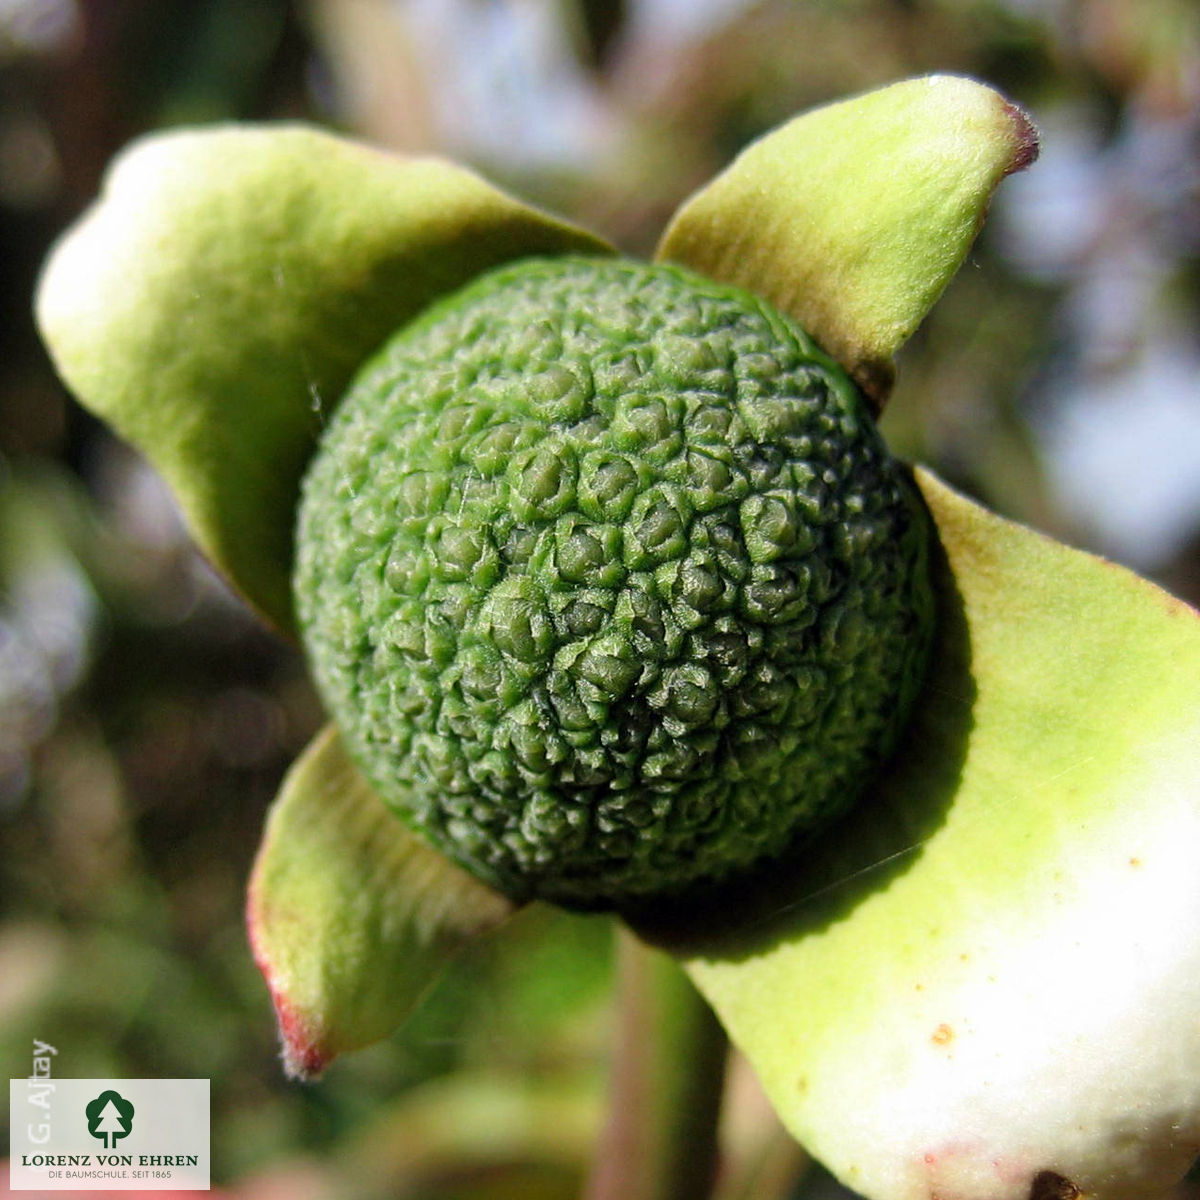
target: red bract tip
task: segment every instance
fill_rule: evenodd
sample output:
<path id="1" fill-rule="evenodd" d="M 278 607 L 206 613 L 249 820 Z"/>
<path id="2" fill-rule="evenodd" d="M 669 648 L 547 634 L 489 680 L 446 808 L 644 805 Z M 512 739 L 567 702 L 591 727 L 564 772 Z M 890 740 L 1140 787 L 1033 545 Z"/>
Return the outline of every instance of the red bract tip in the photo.
<path id="1" fill-rule="evenodd" d="M 1009 102 L 1005 102 L 1004 106 L 1006 114 L 1012 122 L 1017 144 L 1017 148 L 1005 173 L 1010 174 L 1023 170 L 1036 161 L 1040 154 L 1041 144 L 1040 134 L 1030 118 L 1021 108 Z"/>
<path id="2" fill-rule="evenodd" d="M 309 1023 L 291 1006 L 283 995 L 267 979 L 277 1018 L 281 1044 L 281 1053 L 285 1071 L 289 1078 L 309 1083 L 319 1077 L 335 1056 L 320 1045 Z"/>

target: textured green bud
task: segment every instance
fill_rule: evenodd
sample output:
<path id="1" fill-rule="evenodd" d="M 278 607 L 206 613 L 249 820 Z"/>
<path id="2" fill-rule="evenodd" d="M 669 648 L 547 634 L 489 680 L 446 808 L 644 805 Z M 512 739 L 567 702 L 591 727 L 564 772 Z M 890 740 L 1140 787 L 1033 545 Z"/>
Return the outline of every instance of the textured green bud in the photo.
<path id="1" fill-rule="evenodd" d="M 317 681 L 351 754 L 391 806 L 454 859 L 507 893 L 587 906 L 628 904 L 726 876 L 818 829 L 855 799 L 892 745 L 923 675 L 932 620 L 924 512 L 902 469 L 890 458 L 854 385 L 795 325 L 750 294 L 667 266 L 565 258 L 521 262 L 485 276 L 401 331 L 361 373 L 329 425 L 305 483 L 298 534 L 297 607 Z"/>

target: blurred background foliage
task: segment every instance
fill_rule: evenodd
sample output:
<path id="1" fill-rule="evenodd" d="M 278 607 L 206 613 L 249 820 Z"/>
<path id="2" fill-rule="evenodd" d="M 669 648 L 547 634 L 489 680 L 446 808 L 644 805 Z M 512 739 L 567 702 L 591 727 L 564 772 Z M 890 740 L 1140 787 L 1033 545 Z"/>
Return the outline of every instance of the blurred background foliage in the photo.
<path id="1" fill-rule="evenodd" d="M 311 119 L 401 151 L 449 154 L 523 195 L 600 230 L 632 254 L 647 254 L 672 208 L 747 142 L 801 108 L 932 69 L 968 73 L 997 85 L 1034 113 L 1046 141 L 1040 165 L 1006 183 L 971 260 L 905 353 L 885 427 L 892 444 L 1004 512 L 1132 566 L 1196 603 L 1200 596 L 1200 11 L 1192 0 L 607 0 L 0 0 L 0 1055 L 11 1078 L 27 1075 L 34 1036 L 57 1045 L 59 1076 L 211 1077 L 215 1184 L 236 1197 L 566 1198 L 576 1196 L 600 1116 L 611 1014 L 608 923 L 533 908 L 449 970 L 408 1025 L 386 1044 L 335 1065 L 317 1088 L 285 1084 L 277 1065 L 272 1015 L 241 931 L 242 892 L 264 814 L 282 773 L 321 720 L 297 653 L 263 631 L 193 552 L 158 477 L 63 394 L 35 338 L 29 299 L 50 241 L 95 194 L 105 162 L 132 136 L 176 124 L 235 119 Z M 733 1070 L 722 1197 L 846 1196 L 781 1138 L 752 1081 Z"/>

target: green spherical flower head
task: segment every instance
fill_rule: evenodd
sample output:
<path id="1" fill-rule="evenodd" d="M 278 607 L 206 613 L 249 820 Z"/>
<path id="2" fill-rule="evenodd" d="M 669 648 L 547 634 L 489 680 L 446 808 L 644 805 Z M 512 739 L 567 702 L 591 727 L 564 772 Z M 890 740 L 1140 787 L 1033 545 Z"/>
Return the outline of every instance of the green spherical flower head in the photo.
<path id="1" fill-rule="evenodd" d="M 924 513 L 850 380 L 796 326 L 751 295 L 667 266 L 568 258 L 524 261 L 481 278 L 400 332 L 362 372 L 331 421 L 305 482 L 298 533 L 297 606 L 317 681 L 350 752 L 386 801 L 453 859 L 509 894 L 589 907 L 628 904 L 722 878 L 816 830 L 855 798 L 892 744 L 923 674 L 932 612 Z"/>

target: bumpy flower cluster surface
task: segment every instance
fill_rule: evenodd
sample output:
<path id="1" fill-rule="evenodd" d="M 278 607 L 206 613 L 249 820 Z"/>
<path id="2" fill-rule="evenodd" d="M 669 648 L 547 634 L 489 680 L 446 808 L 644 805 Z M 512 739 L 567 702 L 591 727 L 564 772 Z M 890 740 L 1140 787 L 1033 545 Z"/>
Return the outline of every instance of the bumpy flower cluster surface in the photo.
<path id="1" fill-rule="evenodd" d="M 569 258 L 519 263 L 484 277 L 397 336 L 363 372 L 332 420 L 306 482 L 298 535 L 297 603 L 317 679 L 354 756 L 384 797 L 447 853 L 506 892 L 586 905 L 618 903 L 720 877 L 784 846 L 849 803 L 890 744 L 922 674 L 930 618 L 923 514 L 852 384 L 794 325 L 749 294 L 664 266 Z"/>

